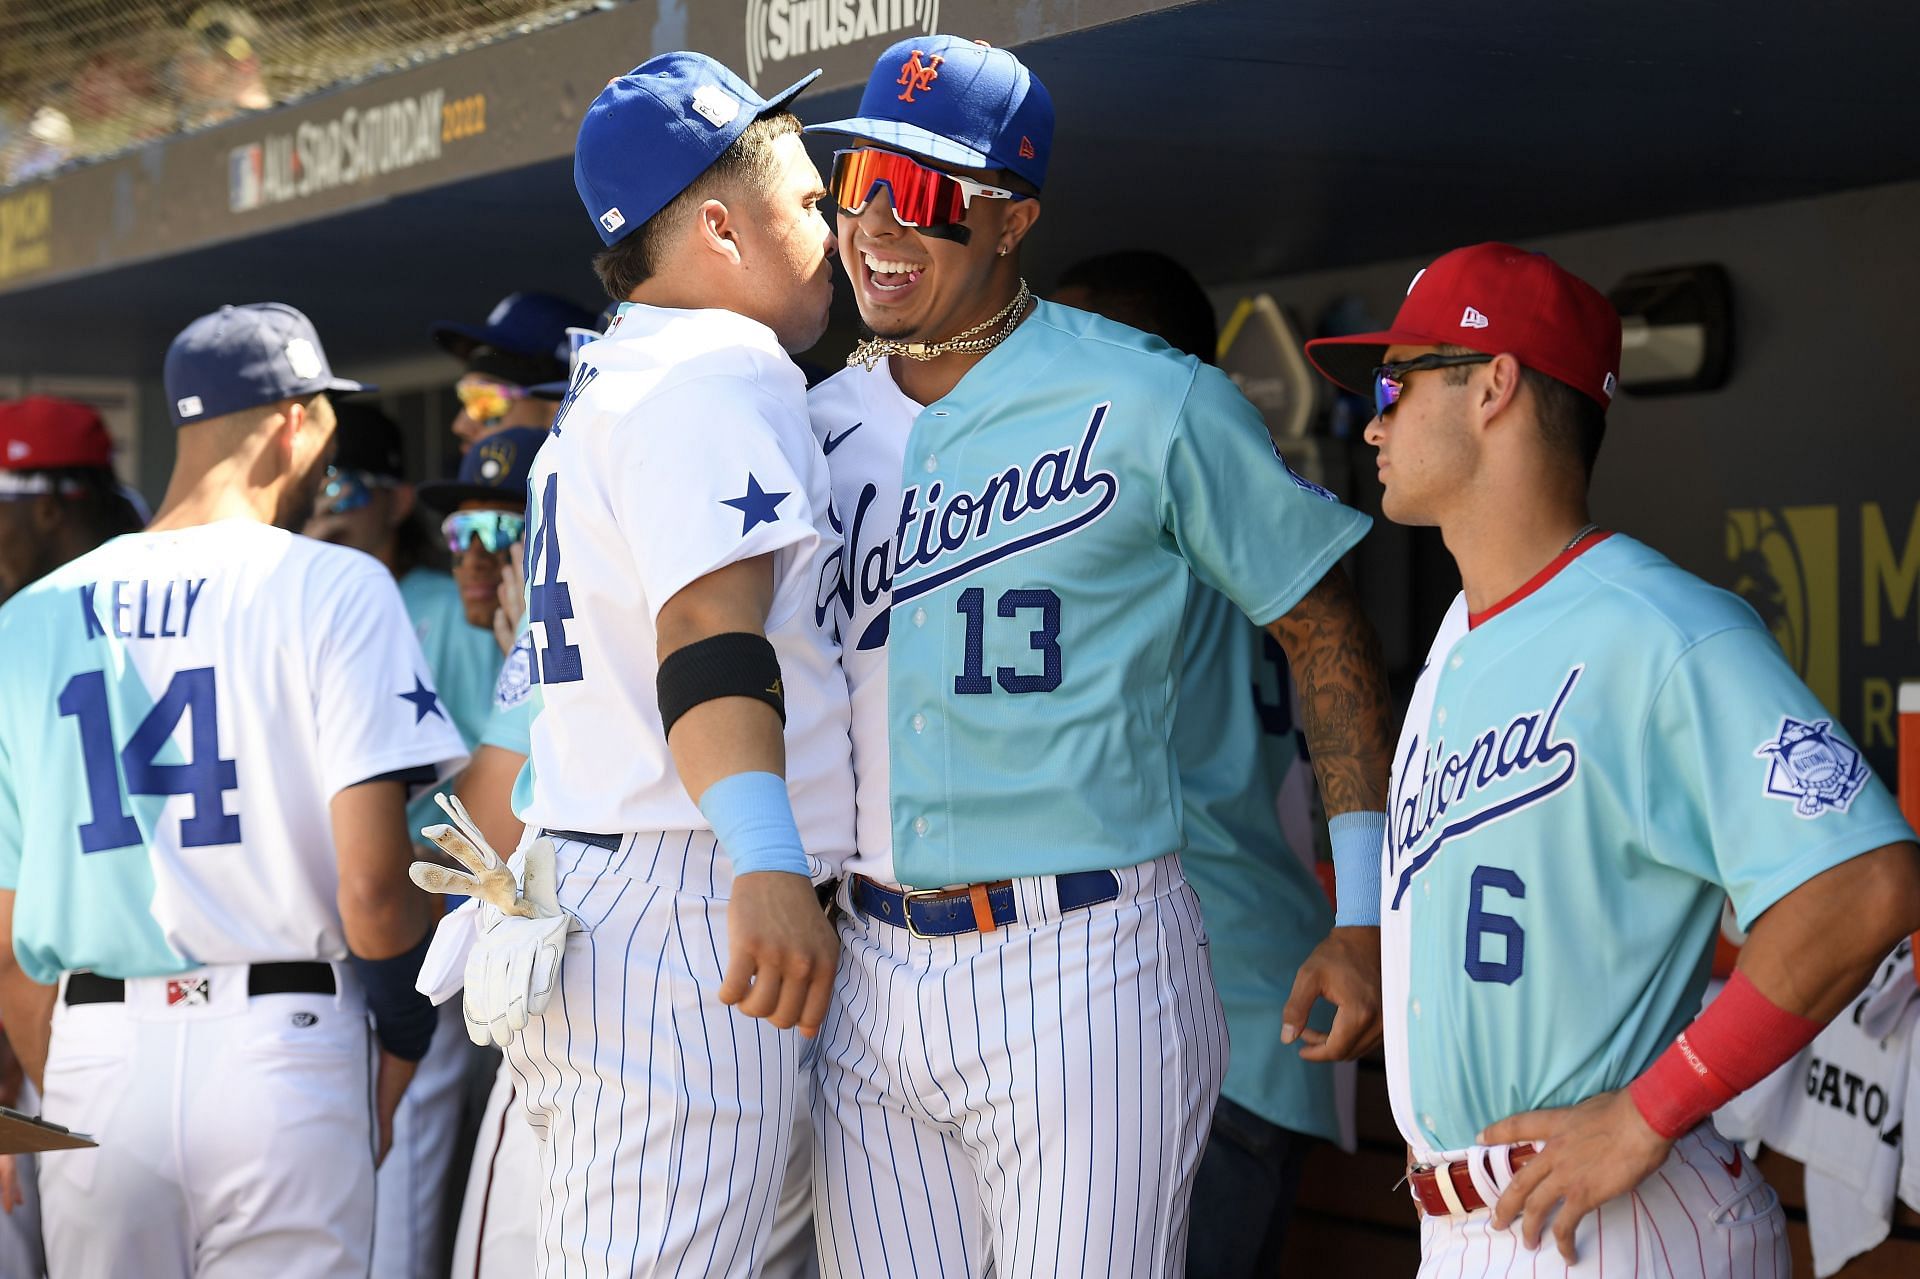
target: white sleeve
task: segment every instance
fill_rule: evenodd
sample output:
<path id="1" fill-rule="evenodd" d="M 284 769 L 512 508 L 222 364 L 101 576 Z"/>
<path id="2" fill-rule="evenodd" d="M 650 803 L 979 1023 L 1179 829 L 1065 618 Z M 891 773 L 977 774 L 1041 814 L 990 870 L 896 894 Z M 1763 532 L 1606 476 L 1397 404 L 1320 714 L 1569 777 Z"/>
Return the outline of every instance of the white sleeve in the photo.
<path id="1" fill-rule="evenodd" d="M 648 399 L 641 411 L 609 435 L 609 484 L 615 520 L 632 551 L 651 617 L 656 623 L 663 604 L 692 582 L 730 564 L 781 550 L 807 551 L 818 540 L 799 451 L 818 449 L 801 402 L 789 403 L 749 379 L 717 375 L 690 381 Z"/>
<path id="2" fill-rule="evenodd" d="M 316 574 L 309 584 L 309 632 L 314 638 L 312 683 L 319 736 L 317 755 L 327 796 L 384 774 L 431 767 L 441 781 L 465 763 L 467 751 L 439 696 L 395 582 L 377 562 L 349 564 L 345 572 Z"/>

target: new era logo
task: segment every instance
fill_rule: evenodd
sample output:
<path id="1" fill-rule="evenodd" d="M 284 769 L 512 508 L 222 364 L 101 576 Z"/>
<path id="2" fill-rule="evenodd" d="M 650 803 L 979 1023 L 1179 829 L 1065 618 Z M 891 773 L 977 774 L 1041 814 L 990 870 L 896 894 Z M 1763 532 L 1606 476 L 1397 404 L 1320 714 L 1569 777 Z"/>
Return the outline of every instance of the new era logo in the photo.
<path id="1" fill-rule="evenodd" d="M 1464 311 L 1459 326 L 1465 328 L 1482 329 L 1488 327 L 1489 321 L 1487 317 L 1472 306 L 1467 306 Z"/>
<path id="2" fill-rule="evenodd" d="M 1019 157 L 1025 159 L 1032 159 L 1036 157 L 1036 149 L 1029 137 L 1023 135 L 1019 141 L 1018 150 Z"/>
<path id="3" fill-rule="evenodd" d="M 8 441 L 7 450 L 7 457 L 10 462 L 18 461 L 27 457 L 31 451 L 31 447 L 27 442 L 19 440 Z"/>
<path id="4" fill-rule="evenodd" d="M 624 218 L 618 208 L 614 207 L 600 215 L 599 222 L 607 232 L 611 233 L 624 225 Z"/>
<path id="5" fill-rule="evenodd" d="M 1608 372 L 1605 376 L 1603 383 L 1603 392 L 1609 399 L 1614 395 L 1617 385 L 1617 380 L 1614 373 Z"/>

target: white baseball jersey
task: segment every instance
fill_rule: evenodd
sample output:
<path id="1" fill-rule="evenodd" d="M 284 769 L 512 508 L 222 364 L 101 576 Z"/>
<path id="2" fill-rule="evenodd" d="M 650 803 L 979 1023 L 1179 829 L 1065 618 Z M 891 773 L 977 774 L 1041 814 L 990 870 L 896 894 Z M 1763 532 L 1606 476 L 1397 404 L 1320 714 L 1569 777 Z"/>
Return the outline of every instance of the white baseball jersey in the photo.
<path id="1" fill-rule="evenodd" d="M 392 577 L 374 558 L 244 519 L 179 530 L 122 536 L 56 570 L 0 608 L 0 879 L 15 890 L 14 946 L 28 975 L 45 984 L 76 968 L 125 977 L 175 974 L 200 964 L 345 958 L 347 951 L 337 904 L 338 875 L 328 804 L 338 791 L 374 777 L 423 768 L 443 777 L 465 760 L 464 748 L 440 701 Z"/>
<path id="2" fill-rule="evenodd" d="M 0 882 L 16 889 L 15 954 L 41 982 L 81 968 L 127 979 L 120 999 L 56 1007 L 48 1056 L 45 1114 L 99 1138 L 101 1147 L 47 1162 L 41 1172 L 49 1263 L 61 1275 L 188 1275 L 216 1256 L 235 1272 L 366 1275 L 373 1231 L 368 1021 L 346 965 L 334 963 L 335 993 L 249 994 L 249 963 L 344 959 L 329 801 L 341 789 L 390 773 L 440 775 L 464 758 L 389 572 L 371 557 L 240 519 L 198 527 L 120 537 L 58 570 L 0 608 Z"/>
<path id="3" fill-rule="evenodd" d="M 656 698 L 656 624 L 661 608 L 686 585 L 727 565 L 772 554 L 776 585 L 765 631 L 780 661 L 785 696 L 787 785 L 806 852 L 837 866 L 853 845 L 846 692 L 836 644 L 815 625 L 811 606 L 821 558 L 839 541 L 829 521 L 828 472 L 806 417 L 804 380 L 766 326 L 729 312 L 667 310 L 628 303 L 606 336 L 583 347 L 567 397 L 531 472 L 526 555 L 528 610 L 543 705 L 532 728 L 532 797 L 522 817 L 532 826 L 603 833 L 710 829 L 677 775 L 662 729 Z"/>

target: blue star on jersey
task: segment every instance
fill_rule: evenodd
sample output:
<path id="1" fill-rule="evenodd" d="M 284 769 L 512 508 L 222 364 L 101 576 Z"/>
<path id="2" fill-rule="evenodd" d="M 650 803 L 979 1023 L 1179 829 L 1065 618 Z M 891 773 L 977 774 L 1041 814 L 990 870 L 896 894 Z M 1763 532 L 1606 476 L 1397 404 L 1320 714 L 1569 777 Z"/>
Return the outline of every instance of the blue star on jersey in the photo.
<path id="1" fill-rule="evenodd" d="M 755 476 L 749 473 L 747 480 L 747 490 L 741 497 L 722 500 L 721 504 L 740 510 L 743 514 L 742 537 L 762 523 L 773 523 L 777 521 L 777 506 L 791 494 L 787 492 L 770 492 L 762 489 Z"/>
<path id="2" fill-rule="evenodd" d="M 1774 740 L 1762 743 L 1753 754 L 1770 761 L 1764 787 L 1767 796 L 1794 801 L 1796 815 L 1809 820 L 1831 811 L 1845 812 L 1870 776 L 1857 750 L 1831 733 L 1831 720 L 1805 722 L 1786 715 Z"/>
<path id="3" fill-rule="evenodd" d="M 417 724 L 422 722 L 429 713 L 436 715 L 444 720 L 446 717 L 440 706 L 437 694 L 425 685 L 420 677 L 416 676 L 415 689 L 396 695 L 414 706 Z"/>

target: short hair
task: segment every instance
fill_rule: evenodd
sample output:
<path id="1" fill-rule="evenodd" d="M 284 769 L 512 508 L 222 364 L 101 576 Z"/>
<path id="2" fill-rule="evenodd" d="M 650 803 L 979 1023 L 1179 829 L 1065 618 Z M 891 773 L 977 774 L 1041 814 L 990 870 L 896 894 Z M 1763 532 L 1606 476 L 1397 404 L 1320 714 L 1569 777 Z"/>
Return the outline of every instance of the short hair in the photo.
<path id="1" fill-rule="evenodd" d="M 97 542 L 143 529 L 144 522 L 120 485 L 114 471 L 100 467 L 49 468 L 27 473 L 45 478 L 48 490 L 62 502 L 64 510 Z"/>
<path id="2" fill-rule="evenodd" d="M 658 273 L 671 242 L 681 233 L 693 211 L 717 192 L 766 186 L 774 171 L 774 142 L 783 135 L 800 135 L 802 124 L 793 113 L 782 110 L 759 115 L 690 185 L 629 234 L 594 257 L 593 268 L 607 294 L 616 302 L 627 301 L 634 289 Z"/>
<path id="3" fill-rule="evenodd" d="M 1064 271 L 1056 287 L 1078 287 L 1140 319 L 1142 327 L 1182 351 L 1212 364 L 1217 346 L 1217 328 L 1211 301 L 1190 271 L 1174 259 L 1156 251 L 1132 250 L 1090 257 Z"/>
<path id="4" fill-rule="evenodd" d="M 1591 476 L 1605 433 L 1605 408 L 1586 394 L 1568 384 L 1523 364 L 1521 368 L 1521 383 L 1532 392 L 1542 436 L 1551 446 L 1562 451 L 1579 463 L 1583 475 Z M 1457 366 L 1441 370 L 1448 385 L 1463 385 L 1470 375 L 1470 366 Z M 1464 346 L 1442 345 L 1439 349 L 1442 354 L 1485 354 Z"/>

